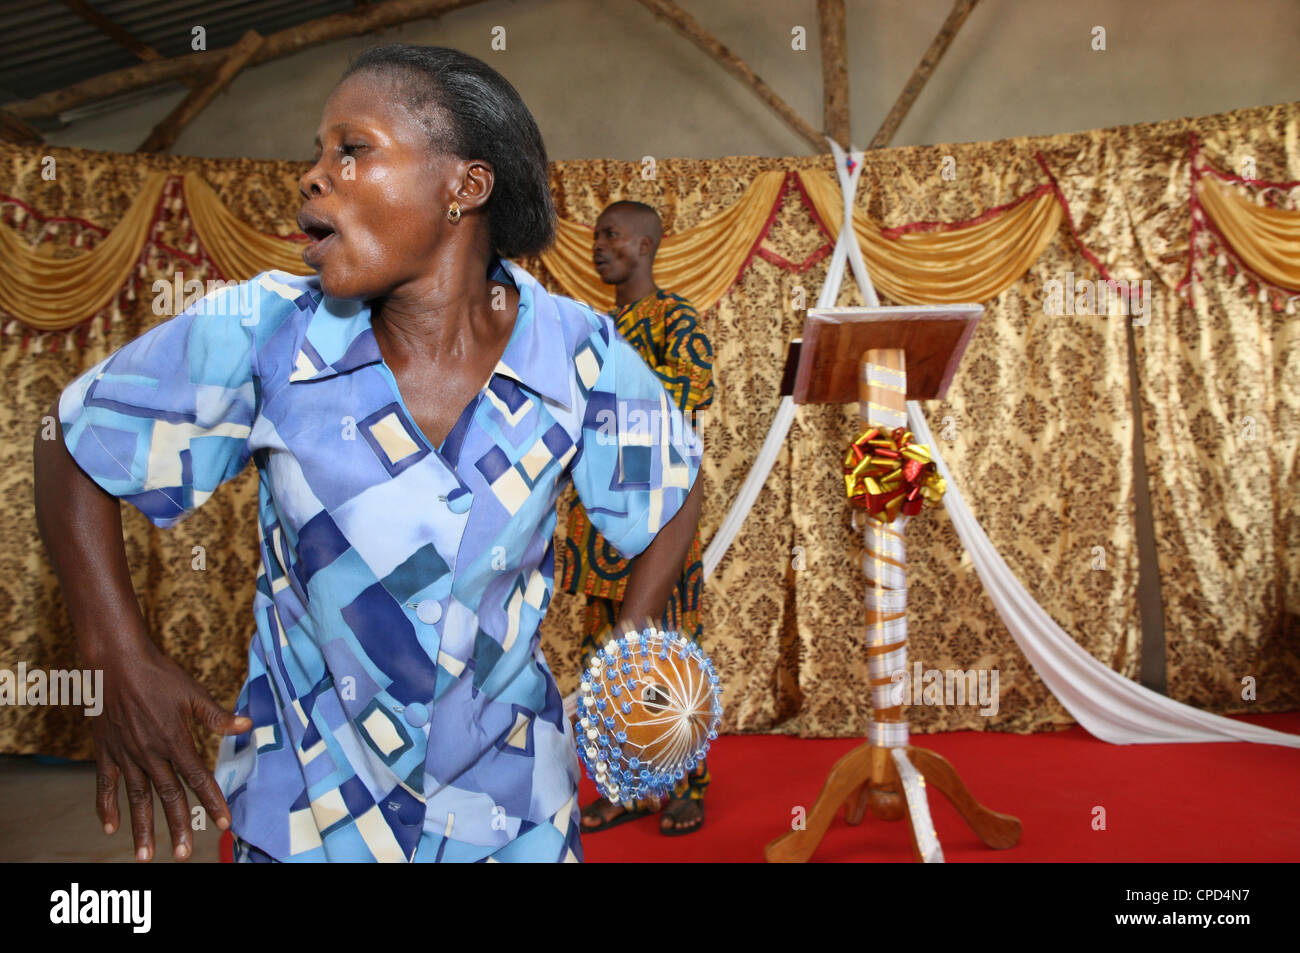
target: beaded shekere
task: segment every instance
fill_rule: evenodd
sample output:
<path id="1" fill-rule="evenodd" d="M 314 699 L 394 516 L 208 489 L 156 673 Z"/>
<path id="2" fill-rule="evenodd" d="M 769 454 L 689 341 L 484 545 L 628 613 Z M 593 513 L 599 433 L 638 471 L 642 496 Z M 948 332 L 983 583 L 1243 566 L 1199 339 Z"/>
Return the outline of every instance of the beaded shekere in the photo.
<path id="1" fill-rule="evenodd" d="M 712 662 L 699 646 L 678 634 L 649 626 L 610 640 L 592 659 L 589 668 L 583 672 L 578 701 L 576 739 L 580 758 L 601 795 L 618 804 L 666 793 L 703 759 L 711 741 L 716 739 L 722 713 L 719 679 Z"/>

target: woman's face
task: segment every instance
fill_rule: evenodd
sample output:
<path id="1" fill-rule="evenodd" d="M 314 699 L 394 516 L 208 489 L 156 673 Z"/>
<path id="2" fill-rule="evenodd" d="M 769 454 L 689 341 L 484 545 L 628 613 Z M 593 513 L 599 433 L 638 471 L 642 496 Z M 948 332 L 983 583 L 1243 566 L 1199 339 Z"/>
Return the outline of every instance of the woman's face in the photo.
<path id="1" fill-rule="evenodd" d="M 428 133 L 401 101 L 400 81 L 380 73 L 365 71 L 350 76 L 335 88 L 326 103 L 317 135 L 315 164 L 299 181 L 304 201 L 297 224 L 312 240 L 303 253 L 304 262 L 319 273 L 322 290 L 331 297 L 366 300 L 385 296 L 430 273 L 436 250 L 454 226 L 445 217 L 450 202 L 459 198 L 462 207 L 468 202 L 459 191 L 467 163 L 451 155 L 436 155 Z"/>

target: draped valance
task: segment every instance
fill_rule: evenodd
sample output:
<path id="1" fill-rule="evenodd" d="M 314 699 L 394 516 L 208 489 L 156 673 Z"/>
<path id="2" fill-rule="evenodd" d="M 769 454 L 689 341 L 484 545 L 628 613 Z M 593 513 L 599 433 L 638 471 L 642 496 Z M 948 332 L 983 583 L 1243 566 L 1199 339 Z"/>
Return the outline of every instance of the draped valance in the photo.
<path id="1" fill-rule="evenodd" d="M 978 301 L 992 299 L 1027 270 L 1053 236 L 1061 223 L 1060 207 L 1045 184 L 1021 200 L 990 211 L 969 222 L 888 232 L 869 218 L 855 215 L 854 229 L 877 287 L 890 297 L 904 303 Z M 736 202 L 698 225 L 665 235 L 656 259 L 655 280 L 690 299 L 699 311 L 711 310 L 735 283 L 771 227 L 792 183 L 810 200 L 822 231 L 831 239 L 838 231 L 843 213 L 837 183 L 825 170 L 768 171 L 757 174 Z M 28 248 L 12 230 L 0 224 L 0 241 L 7 253 L 0 267 L 0 306 L 34 329 L 53 331 L 75 327 L 106 305 L 123 286 L 155 221 L 166 175 L 153 172 L 128 214 L 94 250 L 62 260 Z M 241 280 L 273 267 L 298 274 L 310 273 L 299 256 L 305 235 L 268 235 L 241 221 L 196 172 L 183 174 L 183 199 L 200 246 L 223 278 Z M 591 263 L 592 227 L 561 217 L 555 245 L 540 256 L 544 266 L 564 293 L 607 311 L 613 304 L 613 290 L 600 280 Z"/>
<path id="2" fill-rule="evenodd" d="M 863 214 L 854 215 L 853 228 L 874 283 L 886 296 L 899 303 L 939 303 L 990 300 L 998 295 L 1030 267 L 1061 227 L 1062 209 L 1051 183 L 1043 183 L 1016 200 L 959 223 L 919 222 L 887 229 Z M 12 229 L 0 224 L 0 308 L 36 330 L 55 331 L 74 327 L 105 307 L 124 286 L 154 225 L 167 175 L 152 172 L 126 215 L 94 249 L 61 260 L 29 247 Z M 810 200 L 820 229 L 832 239 L 844 219 L 838 184 L 828 171 L 814 169 L 788 172 L 773 170 L 758 173 L 736 202 L 697 226 L 665 235 L 656 262 L 656 281 L 693 301 L 700 312 L 712 309 L 734 284 L 765 238 L 792 183 Z M 1215 227 L 1246 264 L 1265 281 L 1284 289 L 1300 289 L 1300 212 L 1260 207 L 1211 175 L 1198 178 L 1194 192 Z M 196 172 L 183 174 L 183 197 L 200 245 L 224 279 L 242 280 L 270 267 L 298 274 L 310 273 L 299 256 L 305 235 L 268 235 L 243 222 Z M 613 305 L 613 293 L 591 266 L 591 226 L 560 217 L 555 245 L 541 255 L 542 263 L 564 293 L 606 310 Z"/>
<path id="3" fill-rule="evenodd" d="M 1197 194 L 1210 220 L 1248 267 L 1266 281 L 1286 289 L 1300 291 L 1300 212 L 1263 207 L 1248 199 L 1236 189 L 1213 177 L 1205 176 L 1197 181 Z"/>

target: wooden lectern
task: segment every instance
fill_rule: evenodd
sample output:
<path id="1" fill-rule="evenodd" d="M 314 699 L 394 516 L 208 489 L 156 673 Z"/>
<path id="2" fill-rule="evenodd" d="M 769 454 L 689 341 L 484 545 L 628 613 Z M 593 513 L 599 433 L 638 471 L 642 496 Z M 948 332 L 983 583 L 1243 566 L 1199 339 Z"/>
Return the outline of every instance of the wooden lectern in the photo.
<path id="1" fill-rule="evenodd" d="M 863 531 L 868 664 L 873 712 L 866 742 L 839 760 L 830 772 L 802 830 L 793 830 L 768 843 L 764 855 L 769 862 L 804 862 L 813 854 L 842 804 L 847 803 L 846 821 L 859 825 L 867 809 L 880 820 L 899 820 L 907 813 L 914 858 L 918 861 L 941 861 L 943 856 L 929 818 L 926 782 L 944 794 L 975 833 L 991 848 L 1010 848 L 1018 842 L 1022 826 L 1017 818 L 991 811 L 975 801 L 951 765 L 937 753 L 910 745 L 903 704 L 895 691 L 894 675 L 907 670 L 905 554 L 902 535 L 909 516 L 901 514 L 888 524 L 855 509 L 854 526 Z M 943 399 L 983 308 L 979 305 L 809 309 L 792 388 L 794 403 L 859 403 L 863 429 L 906 427 L 906 400 Z"/>

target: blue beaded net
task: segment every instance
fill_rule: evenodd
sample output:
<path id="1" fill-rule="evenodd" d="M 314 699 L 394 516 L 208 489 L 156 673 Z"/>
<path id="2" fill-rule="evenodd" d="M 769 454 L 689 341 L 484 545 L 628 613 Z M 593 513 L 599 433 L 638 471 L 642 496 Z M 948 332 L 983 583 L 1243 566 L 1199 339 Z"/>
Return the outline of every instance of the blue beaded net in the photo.
<path id="1" fill-rule="evenodd" d="M 665 794 L 701 761 L 716 736 L 722 713 L 720 682 L 712 662 L 698 644 L 675 633 L 649 626 L 611 639 L 591 660 L 580 685 L 577 711 L 576 738 L 579 756 L 601 795 L 618 804 Z"/>

